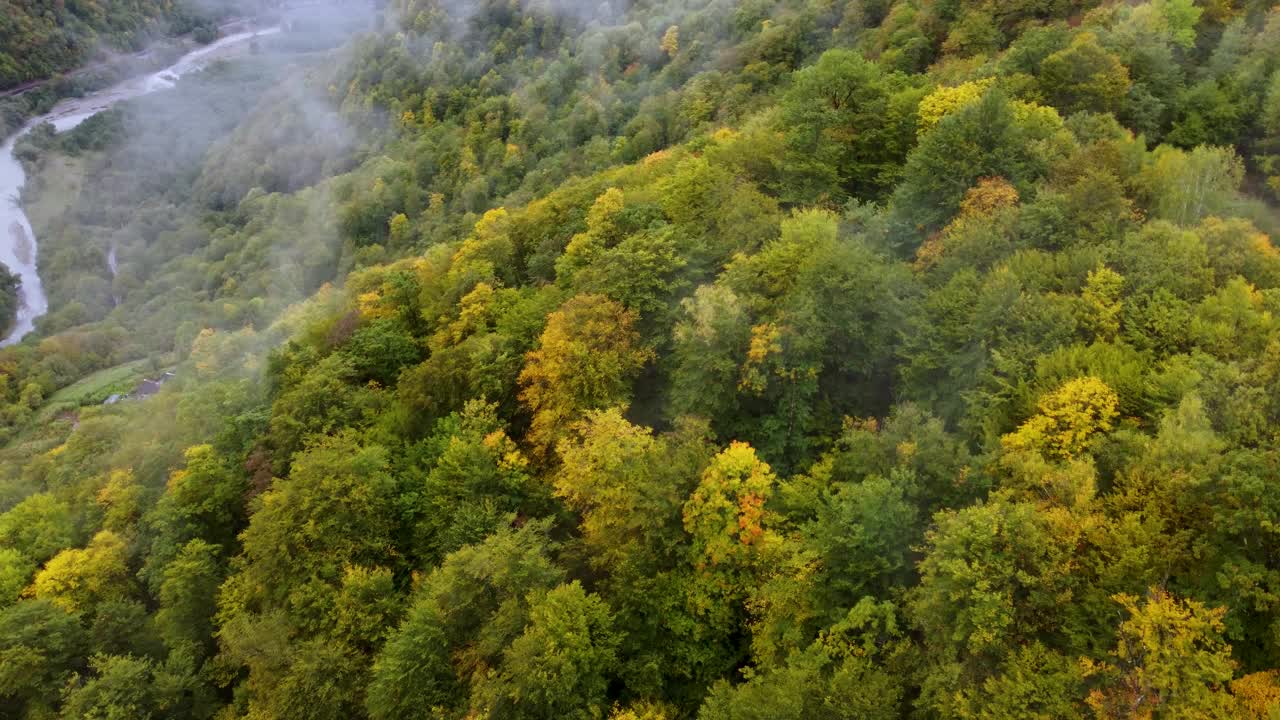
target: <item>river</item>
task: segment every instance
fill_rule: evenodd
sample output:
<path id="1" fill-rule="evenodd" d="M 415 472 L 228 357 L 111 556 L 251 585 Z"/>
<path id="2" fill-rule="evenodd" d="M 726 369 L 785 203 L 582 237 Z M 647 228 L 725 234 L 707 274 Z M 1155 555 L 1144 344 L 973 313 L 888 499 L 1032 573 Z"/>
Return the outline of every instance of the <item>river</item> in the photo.
<path id="1" fill-rule="evenodd" d="M 61 101 L 48 114 L 35 118 L 0 146 L 0 262 L 20 276 L 22 282 L 16 321 L 9 335 L 0 340 L 0 347 L 16 343 L 33 330 L 35 320 L 48 311 L 48 300 L 37 270 L 37 239 L 19 201 L 20 193 L 26 179 L 24 171 L 14 154 L 15 144 L 20 137 L 44 122 L 51 122 L 58 132 L 64 132 L 120 101 L 172 87 L 182 75 L 202 68 L 228 49 L 257 37 L 278 33 L 280 28 L 272 27 L 228 36 L 188 53 L 169 67 L 149 75 L 141 76 L 84 96 Z"/>

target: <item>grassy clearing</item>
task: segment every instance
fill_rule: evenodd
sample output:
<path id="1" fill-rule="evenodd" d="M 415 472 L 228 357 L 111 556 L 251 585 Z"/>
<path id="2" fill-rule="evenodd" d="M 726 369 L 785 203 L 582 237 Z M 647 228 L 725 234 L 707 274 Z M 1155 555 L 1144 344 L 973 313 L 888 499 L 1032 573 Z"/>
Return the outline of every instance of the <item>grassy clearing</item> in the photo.
<path id="1" fill-rule="evenodd" d="M 53 394 L 36 415 L 35 423 L 46 422 L 58 413 L 88 405 L 100 404 L 113 394 L 118 393 L 123 394 L 129 392 L 145 377 L 159 375 L 161 371 L 156 371 L 148 360 L 143 359 L 108 368 L 85 377 Z"/>

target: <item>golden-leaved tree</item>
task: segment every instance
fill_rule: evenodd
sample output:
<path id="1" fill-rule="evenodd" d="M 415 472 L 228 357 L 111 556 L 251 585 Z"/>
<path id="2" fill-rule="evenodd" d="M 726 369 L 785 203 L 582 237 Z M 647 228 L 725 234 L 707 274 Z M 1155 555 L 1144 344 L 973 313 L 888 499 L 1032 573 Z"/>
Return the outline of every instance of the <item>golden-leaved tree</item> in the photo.
<path id="1" fill-rule="evenodd" d="M 526 364 L 520 375 L 521 399 L 534 415 L 527 439 L 536 457 L 544 460 L 569 426 L 587 411 L 628 403 L 631 392 L 631 382 L 654 353 L 640 345 L 637 332 L 633 329 L 635 314 L 605 296 L 586 294 L 573 297 L 548 316 L 539 347 L 527 355 Z"/>

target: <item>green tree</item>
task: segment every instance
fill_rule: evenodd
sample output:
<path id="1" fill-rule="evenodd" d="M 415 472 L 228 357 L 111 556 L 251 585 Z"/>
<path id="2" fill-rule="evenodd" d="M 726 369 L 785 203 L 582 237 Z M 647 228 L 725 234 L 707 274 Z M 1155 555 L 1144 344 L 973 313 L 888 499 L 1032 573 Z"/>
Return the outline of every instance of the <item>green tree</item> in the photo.
<path id="1" fill-rule="evenodd" d="M 1194 311 L 1189 329 L 1191 337 L 1201 349 L 1222 358 L 1235 358 L 1261 355 L 1274 336 L 1274 323 L 1264 295 L 1242 278 L 1237 277 L 1229 281 L 1215 294 L 1205 298 Z"/>
<path id="2" fill-rule="evenodd" d="M 149 719 L 160 715 L 161 702 L 153 682 L 151 663 L 145 659 L 113 656 L 94 657 L 93 665 L 96 676 L 68 693 L 60 717 L 68 719 L 93 718 L 97 720 L 123 720 L 127 718 Z"/>
<path id="3" fill-rule="evenodd" d="M 159 587 L 160 607 L 154 618 L 161 637 L 170 649 L 188 648 L 198 659 L 211 651 L 214 631 L 213 619 L 216 612 L 217 589 L 226 574 L 220 559 L 222 548 L 196 538 L 183 546 L 176 557 L 164 567 Z"/>
<path id="4" fill-rule="evenodd" d="M 1243 177 L 1243 165 L 1232 148 L 1198 147 L 1189 152 L 1162 145 L 1151 154 L 1149 163 L 1143 170 L 1140 181 L 1148 201 L 1148 206 L 1155 216 L 1183 226 L 1195 225 L 1209 215 L 1222 212 L 1234 198 Z"/>
<path id="5" fill-rule="evenodd" d="M 751 672 L 744 683 L 733 687 L 722 680 L 714 686 L 698 713 L 699 720 L 796 720 L 811 718 L 827 720 L 852 720 L 856 718 L 883 720 L 900 717 L 904 688 L 899 677 L 895 677 L 892 667 L 904 655 L 903 628 L 899 626 L 893 606 L 864 599 L 807 648 L 792 654 L 783 666 L 766 672 Z"/>
<path id="6" fill-rule="evenodd" d="M 419 362 L 422 353 L 419 345 L 402 322 L 393 318 L 378 318 L 359 328 L 344 345 L 343 352 L 350 358 L 360 380 L 372 380 L 384 385 L 393 384 L 401 369 Z"/>
<path id="7" fill-rule="evenodd" d="M 895 231 L 904 250 L 913 250 L 920 237 L 939 229 L 955 215 L 965 194 L 980 178 L 997 176 L 1007 178 L 1024 197 L 1028 195 L 1033 182 L 1045 172 L 1048 158 L 1037 151 L 1036 140 L 1043 140 L 1053 133 L 1052 124 L 1041 126 L 1019 121 L 1011 104 L 998 88 L 987 92 L 982 99 L 944 118 L 907 157 L 901 183 L 896 187 L 891 202 L 894 213 Z"/>
<path id="8" fill-rule="evenodd" d="M 1204 8 L 1196 6 L 1192 0 L 1154 0 L 1153 5 L 1159 12 L 1167 25 L 1168 31 L 1174 43 L 1185 49 L 1189 49 L 1194 46 L 1196 38 L 1196 26 L 1204 12 Z"/>
<path id="9" fill-rule="evenodd" d="M 371 405 L 374 398 L 371 389 L 356 386 L 357 371 L 349 356 L 342 353 L 333 353 L 319 359 L 313 349 L 294 346 L 283 351 L 290 354 L 278 356 L 279 364 L 285 367 L 280 389 L 271 406 L 270 435 L 279 466 L 284 467 L 294 453 L 302 450 L 310 436 L 328 434 L 353 423 L 360 417 L 362 409 Z"/>
<path id="10" fill-rule="evenodd" d="M 1069 46 L 1045 58 L 1040 67 L 1039 83 L 1050 103 L 1065 113 L 1074 113 L 1082 111 L 1113 112 L 1119 108 L 1130 86 L 1128 69 L 1117 58 L 1102 47 L 1093 33 L 1083 32 L 1075 36 Z"/>
<path id="11" fill-rule="evenodd" d="M 23 600 L 0 611 L 0 698 L 4 698 L 6 712 L 11 711 L 16 718 L 26 714 L 51 714 L 57 694 L 74 673 L 83 669 L 83 659 L 87 644 L 78 614 L 69 612 L 45 599 Z"/>
<path id="12" fill-rule="evenodd" d="M 981 686 L 1017 647 L 1034 641 L 1049 642 L 1060 641 L 1064 619 L 1062 603 L 1075 583 L 1071 574 L 1079 528 L 1072 526 L 1070 518 L 1045 516 L 1036 506 L 996 496 L 991 502 L 935 515 L 935 527 L 927 534 L 923 560 L 919 564 L 920 584 L 911 593 L 910 615 L 927 639 L 928 670 L 922 685 L 922 703 L 944 716 L 958 711 L 959 690 Z"/>
<path id="13" fill-rule="evenodd" d="M 193 540 L 200 540 L 210 546 L 217 546 L 224 555 L 238 547 L 237 535 L 246 523 L 245 497 L 249 489 L 247 479 L 227 463 L 211 445 L 199 445 L 187 449 L 184 454 L 185 467 L 170 474 L 164 493 L 146 518 L 154 536 L 143 575 L 154 585 L 156 574 L 164 571 L 166 564 Z"/>
<path id="14" fill-rule="evenodd" d="M 471 707 L 483 717 L 538 718 L 555 717 L 588 719 L 601 717 L 606 703 L 606 693 L 618 642 L 608 607 L 597 595 L 585 593 L 578 581 L 555 588 L 530 604 L 528 624 L 521 635 L 513 640 L 503 653 L 500 667 L 479 682 L 472 692 Z"/>
<path id="15" fill-rule="evenodd" d="M 374 720 L 397 718 L 434 718 L 438 709 L 458 709 L 465 702 L 467 681 L 474 672 L 497 666 L 504 651 L 523 630 L 528 619 L 532 601 L 561 582 L 564 572 L 552 563 L 547 535 L 548 523 L 538 521 L 517 529 L 504 528 L 479 544 L 468 546 L 446 557 L 442 565 L 427 578 L 415 594 L 404 621 L 386 643 L 373 664 L 365 707 Z"/>
<path id="16" fill-rule="evenodd" d="M 857 483 L 848 482 L 835 484 L 819 509 L 816 518 L 806 529 L 806 539 L 821 560 L 820 578 L 817 584 L 827 598 L 826 605 L 831 609 L 849 607 L 864 596 L 885 597 L 891 588 L 902 584 L 910 578 L 911 556 L 910 549 L 919 539 L 920 528 L 916 509 L 905 499 L 903 488 L 889 479 L 873 476 Z"/>
<path id="17" fill-rule="evenodd" d="M 955 709 L 956 717 L 977 720 L 1017 717 L 1051 717 L 1066 720 L 1078 720 L 1085 717 L 1085 678 L 1077 660 L 1050 649 L 1037 642 L 1017 648 L 1001 666 L 998 672 L 978 686 L 962 689 Z"/>
<path id="18" fill-rule="evenodd" d="M 668 413 L 673 416 L 693 414 L 716 420 L 729 420 L 739 415 L 737 383 L 740 375 L 740 360 L 746 353 L 751 336 L 751 320 L 741 300 L 731 288 L 721 284 L 699 286 L 692 296 L 681 301 L 682 314 L 673 331 L 674 340 L 671 388 L 668 393 L 670 408 Z"/>
<path id="19" fill-rule="evenodd" d="M 28 558 L 19 551 L 11 548 L 0 548 L 0 607 L 4 607 L 16 601 L 24 588 L 28 585 L 36 569 L 36 563 Z"/>
<path id="20" fill-rule="evenodd" d="M 797 200 L 812 201 L 823 197 L 876 196 L 884 193 L 896 179 L 901 164 L 914 139 L 915 107 L 922 93 L 911 93 L 903 78 L 886 75 L 879 66 L 851 50 L 828 50 L 813 65 L 794 73 L 791 87 L 782 104 L 782 120 L 787 133 L 787 166 L 793 176 L 786 191 Z"/>
<path id="21" fill-rule="evenodd" d="M 0 516 L 0 538 L 6 546 L 16 549 L 37 562 L 42 562 L 75 543 L 75 529 L 71 510 L 65 501 L 59 499 L 50 493 L 36 493 L 28 497 Z"/>
<path id="22" fill-rule="evenodd" d="M 15 319 L 19 304 L 19 296 L 21 284 L 21 277 L 2 264 L 0 264 L 0 332 L 8 333 Z"/>
<path id="23" fill-rule="evenodd" d="M 413 529 L 413 554 L 433 565 L 446 555 L 466 545 L 481 541 L 507 522 L 511 512 L 535 513 L 546 504 L 546 490 L 532 478 L 528 459 L 507 435 L 494 405 L 470 400 L 461 413 L 455 413 L 437 423 L 436 432 L 419 446 L 423 454 L 418 469 L 424 474 L 403 482 L 399 502 L 405 509 L 405 523 Z"/>
<path id="24" fill-rule="evenodd" d="M 220 612 L 224 620 L 257 608 L 290 608 L 298 624 L 323 624 L 347 565 L 379 566 L 390 561 L 395 529 L 395 482 L 387 470 L 387 453 L 381 446 L 361 444 L 353 432 L 321 439 L 296 457 L 289 477 L 275 480 L 271 489 L 262 495 L 242 537 L 243 553 L 235 559 L 233 576 L 222 591 Z"/>

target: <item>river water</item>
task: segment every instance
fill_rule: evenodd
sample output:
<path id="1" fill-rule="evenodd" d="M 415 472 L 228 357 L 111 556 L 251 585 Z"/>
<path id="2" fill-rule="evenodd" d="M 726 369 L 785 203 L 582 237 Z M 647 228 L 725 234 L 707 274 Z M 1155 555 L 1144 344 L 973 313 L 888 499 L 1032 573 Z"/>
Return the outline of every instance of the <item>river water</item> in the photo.
<path id="1" fill-rule="evenodd" d="M 185 55 L 170 67 L 149 75 L 138 77 L 84 96 L 61 101 L 47 114 L 34 119 L 0 146 L 0 261 L 22 279 L 17 317 L 9 336 L 0 339 L 0 347 L 16 343 L 34 329 L 34 321 L 48 311 L 48 301 L 37 271 L 37 240 L 19 201 L 20 192 L 26 181 L 24 170 L 14 155 L 15 142 L 24 134 L 44 122 L 51 122 L 58 132 L 64 132 L 120 101 L 172 87 L 182 75 L 200 69 L 229 49 L 254 38 L 279 32 L 281 28 L 274 27 L 227 36 Z"/>

